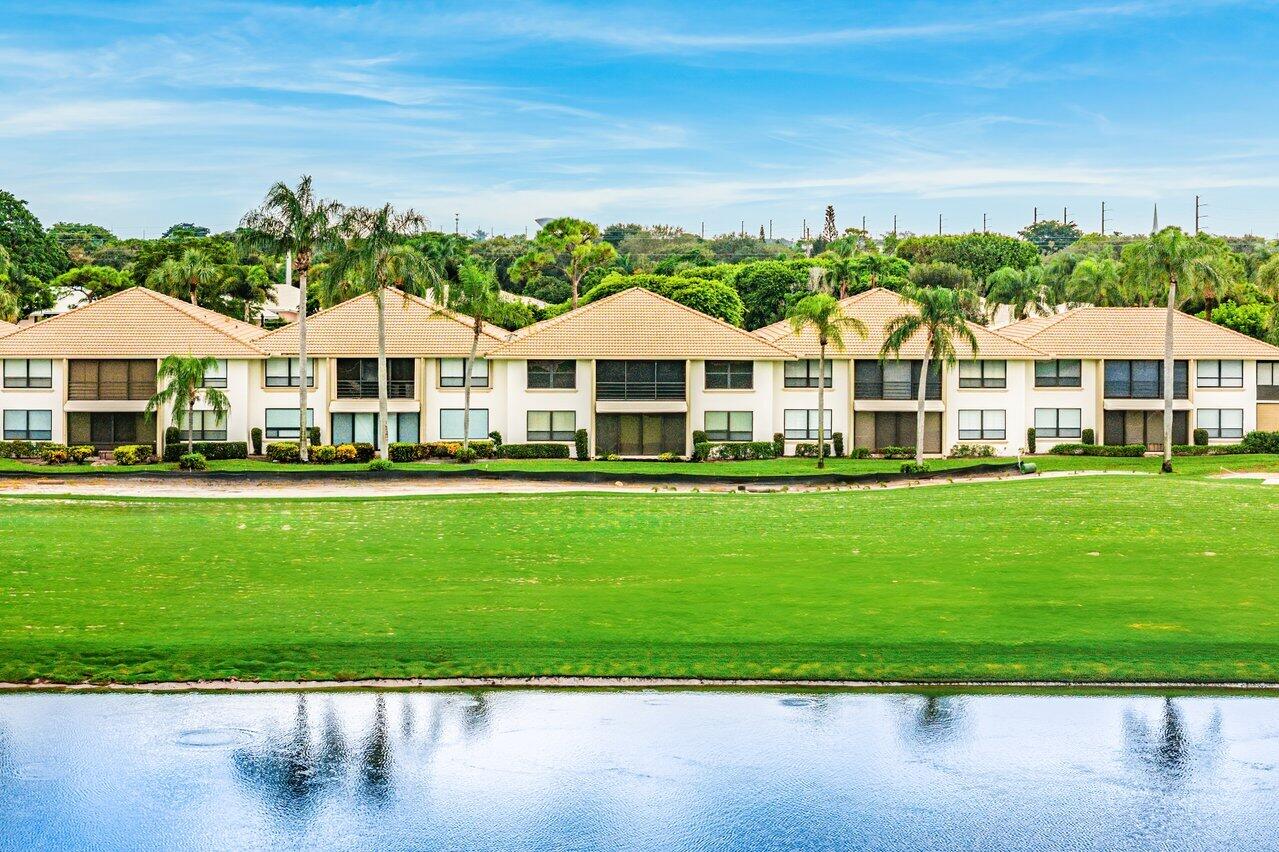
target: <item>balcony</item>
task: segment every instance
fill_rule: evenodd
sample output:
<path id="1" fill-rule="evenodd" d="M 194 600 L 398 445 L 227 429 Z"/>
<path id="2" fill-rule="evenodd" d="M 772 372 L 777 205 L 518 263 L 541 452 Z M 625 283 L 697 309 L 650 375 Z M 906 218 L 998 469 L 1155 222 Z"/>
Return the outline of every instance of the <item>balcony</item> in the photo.
<path id="1" fill-rule="evenodd" d="M 374 399 L 379 397 L 378 363 L 376 358 L 351 359 L 339 358 L 337 362 L 335 396 L 340 399 Z M 386 363 L 387 383 L 387 397 L 393 399 L 413 399 L 415 394 L 414 360 L 410 358 L 388 358 Z"/>
<path id="2" fill-rule="evenodd" d="M 379 398 L 377 379 L 371 380 L 339 379 L 337 383 L 336 393 L 338 398 L 347 399 L 356 399 Z M 388 380 L 387 395 L 389 399 L 411 399 L 414 395 L 414 380 Z"/>
<path id="3" fill-rule="evenodd" d="M 686 397 L 685 361 L 600 361 L 597 368 L 596 399 L 603 400 L 646 401 L 683 401 Z"/>
<path id="4" fill-rule="evenodd" d="M 72 360 L 69 365 L 68 400 L 147 401 L 157 392 L 156 361 L 140 360 Z"/>
<path id="5" fill-rule="evenodd" d="M 681 381 L 624 381 L 601 381 L 597 383 L 597 398 L 604 400 L 682 400 L 686 397 L 685 383 Z"/>
<path id="6" fill-rule="evenodd" d="M 918 400 L 919 383 L 908 381 L 891 381 L 859 380 L 854 382 L 854 390 L 855 398 L 869 400 Z M 925 398 L 929 400 L 941 400 L 941 381 L 929 381 L 925 390 Z"/>
<path id="7" fill-rule="evenodd" d="M 1163 395 L 1163 380 L 1155 381 L 1145 380 L 1115 381 L 1107 380 L 1105 384 L 1104 393 L 1106 399 L 1161 399 Z M 1173 395 L 1175 399 L 1188 399 L 1188 381 L 1174 381 Z"/>

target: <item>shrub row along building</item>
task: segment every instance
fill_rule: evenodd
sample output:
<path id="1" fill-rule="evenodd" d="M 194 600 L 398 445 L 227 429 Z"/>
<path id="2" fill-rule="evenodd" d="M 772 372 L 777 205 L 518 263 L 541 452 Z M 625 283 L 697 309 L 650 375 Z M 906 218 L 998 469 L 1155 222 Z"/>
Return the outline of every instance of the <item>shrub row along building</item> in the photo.
<path id="1" fill-rule="evenodd" d="M 824 377 L 819 375 L 817 338 L 782 322 L 750 333 L 637 287 L 518 331 L 482 326 L 473 376 L 470 438 L 481 439 L 498 430 L 507 442 L 572 442 L 576 429 L 588 429 L 592 455 L 649 456 L 690 453 L 695 429 L 714 441 L 767 441 L 782 432 L 789 446 L 842 432 L 849 447 L 913 446 L 919 381 L 926 381 L 926 452 L 937 455 L 960 443 L 992 445 L 1001 456 L 1025 449 L 1028 428 L 1035 428 L 1040 452 L 1058 443 L 1077 443 L 1088 428 L 1104 443 L 1142 443 L 1155 450 L 1162 440 L 1162 364 L 1165 312 L 1157 308 L 1081 308 L 992 330 L 974 324 L 977 351 L 960 342 L 958 365 L 921 372 L 923 339 L 911 340 L 897 359 L 880 362 L 885 325 L 912 307 L 891 290 L 875 289 L 844 299 L 841 307 L 867 325 L 867 339 L 846 332 L 845 351 L 829 351 Z M 297 325 L 270 331 L 136 287 L 34 325 L 0 330 L 3 383 L 0 394 L 4 439 L 113 446 L 157 442 L 173 419 L 170 411 L 146 417 L 159 360 L 174 353 L 218 359 L 205 378 L 231 400 L 227 418 L 197 410 L 193 423 L 175 423 L 198 441 L 246 441 L 257 427 L 267 442 L 297 438 L 299 365 Z M 1211 442 L 1232 443 L 1252 429 L 1279 430 L 1279 348 L 1191 316 L 1175 316 L 1174 443 L 1189 443 L 1193 429 L 1206 429 Z M 393 290 L 386 296 L 390 441 L 460 440 L 463 436 L 463 360 L 472 349 L 473 321 Z M 378 442 L 376 300 L 366 294 L 316 314 L 308 320 L 309 416 L 324 443 Z M 824 413 L 817 412 L 817 382 L 826 385 Z"/>

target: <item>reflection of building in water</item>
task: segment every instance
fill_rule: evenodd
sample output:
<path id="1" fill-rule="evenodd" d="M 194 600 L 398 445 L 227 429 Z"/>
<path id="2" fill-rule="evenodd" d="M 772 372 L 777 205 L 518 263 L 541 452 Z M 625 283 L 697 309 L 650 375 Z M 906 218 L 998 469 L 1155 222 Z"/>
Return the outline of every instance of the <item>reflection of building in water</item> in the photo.
<path id="1" fill-rule="evenodd" d="M 1189 779 L 1194 773 L 1208 768 L 1215 763 L 1223 748 L 1220 708 L 1215 708 L 1207 725 L 1198 738 L 1189 731 L 1181 710 L 1171 697 L 1164 699 L 1159 720 L 1153 726 L 1147 718 L 1129 709 L 1124 712 L 1124 742 L 1126 757 L 1131 764 L 1157 779 L 1167 783 L 1179 783 Z"/>

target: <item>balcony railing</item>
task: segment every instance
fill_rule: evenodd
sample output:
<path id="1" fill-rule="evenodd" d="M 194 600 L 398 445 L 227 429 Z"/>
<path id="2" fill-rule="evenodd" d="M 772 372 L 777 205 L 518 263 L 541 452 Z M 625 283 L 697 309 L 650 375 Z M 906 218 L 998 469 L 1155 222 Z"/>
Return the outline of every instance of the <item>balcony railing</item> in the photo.
<path id="1" fill-rule="evenodd" d="M 624 381 L 599 381 L 596 385 L 596 394 L 598 400 L 684 400 L 686 395 L 686 385 L 684 381 L 622 380 Z"/>
<path id="2" fill-rule="evenodd" d="M 863 380 L 854 382 L 854 392 L 856 398 L 870 400 L 916 400 L 918 396 L 919 386 L 918 382 L 904 381 L 877 381 Z M 938 401 L 941 397 L 941 385 L 939 381 L 935 382 L 929 381 L 925 390 L 926 399 Z"/>
<path id="3" fill-rule="evenodd" d="M 1162 398 L 1163 394 L 1162 380 L 1154 381 L 1142 380 L 1126 381 L 1106 380 L 1104 388 L 1105 398 L 1114 399 L 1157 399 Z M 1174 381 L 1174 399 L 1188 399 L 1188 382 L 1182 381 Z"/>
<path id="4" fill-rule="evenodd" d="M 347 399 L 377 398 L 379 394 L 377 380 L 366 381 L 360 380 L 338 379 L 337 384 L 337 397 Z M 389 380 L 387 386 L 387 398 L 402 399 L 412 399 L 414 392 L 414 382 L 410 380 Z"/>
<path id="5" fill-rule="evenodd" d="M 69 381 L 68 386 L 68 398 L 72 400 L 149 400 L 158 391 L 155 382 L 103 381 Z"/>

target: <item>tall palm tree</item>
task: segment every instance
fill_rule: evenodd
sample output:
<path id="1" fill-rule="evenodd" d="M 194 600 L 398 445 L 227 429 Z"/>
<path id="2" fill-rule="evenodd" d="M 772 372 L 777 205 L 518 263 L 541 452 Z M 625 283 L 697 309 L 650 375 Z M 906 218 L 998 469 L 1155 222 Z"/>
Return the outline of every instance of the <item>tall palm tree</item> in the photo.
<path id="1" fill-rule="evenodd" d="M 472 375 L 473 365 L 477 357 L 479 342 L 485 323 L 498 323 L 508 308 L 501 296 L 501 292 L 494 268 L 471 259 L 458 267 L 457 282 L 449 284 L 440 276 L 433 287 L 433 299 L 444 307 L 469 316 L 472 323 L 472 339 L 469 357 L 464 361 L 463 449 L 469 448 Z"/>
<path id="2" fill-rule="evenodd" d="M 426 219 L 413 209 L 397 212 L 388 204 L 376 209 L 354 207 L 346 211 L 340 226 L 344 239 L 340 247 L 335 249 L 325 271 L 323 283 L 325 291 L 331 293 L 334 289 L 355 287 L 372 294 L 376 304 L 378 348 L 379 452 L 382 459 L 389 459 L 389 440 L 386 339 L 386 289 L 396 286 L 404 292 L 421 294 L 441 279 L 437 269 L 417 250 L 405 242 L 406 238 L 422 233 L 427 224 Z"/>
<path id="3" fill-rule="evenodd" d="M 850 286 L 858 284 L 860 279 L 860 267 L 859 254 L 855 247 L 854 241 L 849 239 L 840 239 L 830 244 L 820 257 L 827 260 L 824 277 L 830 288 L 838 293 L 838 299 L 842 300 L 847 297 Z"/>
<path id="4" fill-rule="evenodd" d="M 903 292 L 902 296 L 913 308 L 889 321 L 886 327 L 886 338 L 880 353 L 881 362 L 898 356 L 902 347 L 920 333 L 924 334 L 924 354 L 919 383 L 916 435 L 916 464 L 922 464 L 925 426 L 926 387 L 930 363 L 934 361 L 946 366 L 954 365 L 957 360 L 956 342 L 967 342 L 975 358 L 978 350 L 978 343 L 965 315 L 965 304 L 969 303 L 974 295 L 971 291 L 940 288 L 912 288 Z"/>
<path id="5" fill-rule="evenodd" d="M 161 388 L 148 402 L 145 410 L 148 417 L 166 405 L 171 405 L 175 423 L 181 423 L 181 412 L 186 411 L 188 453 L 194 453 L 194 442 L 193 413 L 198 402 L 203 401 L 219 420 L 225 418 L 230 408 L 229 399 L 220 389 L 204 387 L 205 374 L 217 365 L 217 359 L 210 357 L 196 357 L 188 355 L 170 355 L 162 360 L 157 370 L 157 380 Z"/>
<path id="6" fill-rule="evenodd" d="M 198 295 L 201 288 L 209 288 L 222 282 L 222 272 L 203 251 L 196 249 L 186 249 L 179 258 L 168 258 L 152 271 L 147 279 L 148 287 L 178 298 L 187 297 L 192 305 L 198 305 Z"/>
<path id="7" fill-rule="evenodd" d="M 313 267 L 316 254 L 338 242 L 335 225 L 342 208 L 337 202 L 315 198 L 310 175 L 303 175 L 294 189 L 279 181 L 269 188 L 261 207 L 246 214 L 242 219 L 239 237 L 245 245 L 276 256 L 283 255 L 290 259 L 298 276 L 299 296 L 298 320 L 299 382 L 299 452 L 302 462 L 308 461 L 309 430 L 306 417 L 308 392 L 307 319 L 308 277 Z"/>
<path id="8" fill-rule="evenodd" d="M 1168 227 L 1146 239 L 1127 245 L 1124 250 L 1125 270 L 1139 286 L 1153 294 L 1166 293 L 1165 343 L 1163 365 L 1163 394 L 1164 398 L 1163 427 L 1163 456 L 1162 472 L 1172 473 L 1172 441 L 1174 385 L 1174 317 L 1179 304 L 1178 285 L 1183 282 L 1192 291 L 1204 280 L 1218 275 L 1218 263 L 1211 256 L 1208 245 L 1187 235 L 1176 227 Z"/>
<path id="9" fill-rule="evenodd" d="M 1121 265 L 1114 259 L 1102 256 L 1090 256 L 1082 259 L 1076 264 L 1068 280 L 1068 294 L 1070 302 L 1110 307 L 1126 306 L 1133 303 L 1133 298 L 1123 287 Z"/>
<path id="10" fill-rule="evenodd" d="M 845 315 L 838 301 L 828 293 L 817 293 L 805 297 L 795 304 L 788 314 L 789 323 L 797 334 L 809 328 L 817 335 L 819 344 L 818 397 L 817 403 L 818 421 L 818 468 L 824 468 L 825 426 L 824 411 L 826 349 L 829 344 L 838 351 L 844 351 L 843 331 L 850 331 L 865 339 L 867 335 L 866 326 L 857 318 Z"/>
<path id="11" fill-rule="evenodd" d="M 1191 283 L 1192 294 L 1204 303 L 1205 319 L 1211 322 L 1213 308 L 1225 300 L 1236 297 L 1244 288 L 1244 275 L 1242 266 L 1236 257 L 1225 251 L 1206 253 L 1196 267 Z"/>
<path id="12" fill-rule="evenodd" d="M 1021 320 L 1033 316 L 1046 316 L 1052 313 L 1046 299 L 1044 269 L 1040 266 L 1033 266 L 1022 269 L 1005 266 L 992 273 L 987 280 L 987 303 L 1009 304 L 1015 320 Z"/>

